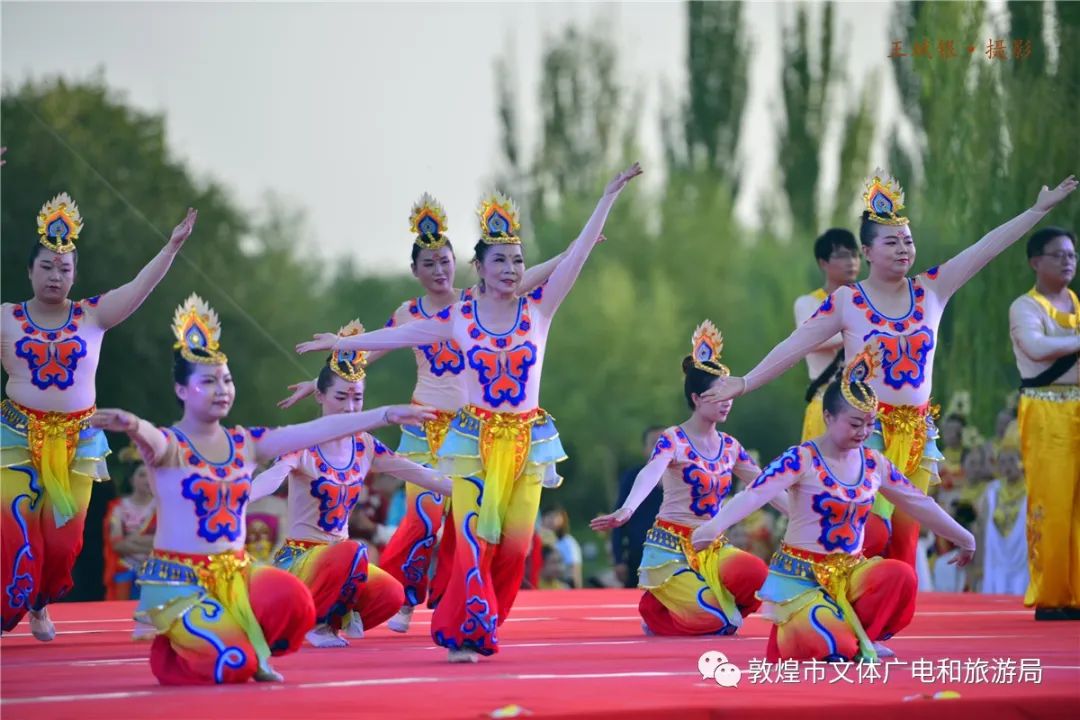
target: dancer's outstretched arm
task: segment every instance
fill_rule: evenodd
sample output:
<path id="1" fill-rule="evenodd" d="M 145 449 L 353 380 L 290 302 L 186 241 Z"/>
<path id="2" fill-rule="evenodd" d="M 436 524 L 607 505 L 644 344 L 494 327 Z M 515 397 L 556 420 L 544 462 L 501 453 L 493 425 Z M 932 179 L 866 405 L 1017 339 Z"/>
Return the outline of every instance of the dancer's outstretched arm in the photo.
<path id="1" fill-rule="evenodd" d="M 348 413 L 326 416 L 304 423 L 268 429 L 255 444 L 256 463 L 270 462 L 287 453 L 341 437 L 378 428 L 390 424 L 420 424 L 435 417 L 435 409 L 417 405 L 400 405 L 382 407 L 358 413 Z M 148 422 L 127 411 L 115 409 L 100 409 L 91 419 L 91 425 L 106 431 L 127 433 L 136 444 L 148 464 L 154 466 L 167 450 L 168 444 L 163 432 Z"/>
<path id="2" fill-rule="evenodd" d="M 310 380 L 297 383 L 287 386 L 291 394 L 277 403 L 277 407 L 283 409 L 287 409 L 293 406 L 305 398 L 314 394 L 317 389 L 317 377 Z M 369 366 L 377 360 L 387 354 L 388 351 L 371 351 L 366 357 L 366 365 Z"/>
<path id="3" fill-rule="evenodd" d="M 561 253 L 537 265 L 528 268 L 524 275 L 520 292 L 523 296 L 546 282 L 560 263 L 568 257 L 569 253 L 569 248 Z M 602 243 L 606 240 L 605 236 L 601 233 L 597 239 L 596 244 Z"/>
<path id="4" fill-rule="evenodd" d="M 1026 234 L 1050 211 L 1077 188 L 1078 182 L 1074 176 L 1070 175 L 1052 190 L 1043 185 L 1034 206 L 984 235 L 979 241 L 968 247 L 940 266 L 936 275 L 929 277 L 929 285 L 940 298 L 947 299 L 988 263 Z"/>
<path id="5" fill-rule="evenodd" d="M 175 227 L 167 244 L 137 275 L 133 280 L 101 296 L 100 301 L 91 311 L 96 322 L 102 327 L 107 329 L 116 326 L 136 311 L 165 276 L 177 254 L 193 230 L 197 217 L 197 211 L 189 207 L 186 217 Z"/>
<path id="6" fill-rule="evenodd" d="M 809 353 L 831 337 L 842 331 L 842 322 L 838 308 L 851 299 L 852 288 L 845 286 L 838 289 L 824 301 L 814 316 L 807 320 L 778 345 L 744 377 L 729 376 L 701 395 L 704 399 L 712 401 L 724 401 L 747 393 L 771 381 L 798 363 Z"/>
<path id="7" fill-rule="evenodd" d="M 448 497 L 452 494 L 452 481 L 444 475 L 407 459 L 396 454 L 374 438 L 375 445 L 372 466 L 372 473 L 391 475 L 405 481 Z"/>
<path id="8" fill-rule="evenodd" d="M 255 446 L 257 462 L 269 462 L 287 453 L 309 447 L 341 437 L 368 431 L 390 424 L 420 424 L 435 417 L 435 409 L 417 405 L 399 405 L 381 407 L 357 413 L 345 413 L 325 416 L 308 422 L 269 429 Z"/>
<path id="9" fill-rule="evenodd" d="M 732 470 L 733 475 L 739 478 L 748 488 L 762 474 L 762 470 L 736 440 L 733 450 L 737 450 L 737 458 Z M 786 493 L 781 493 L 770 500 L 768 504 L 784 515 L 789 516 L 789 505 Z"/>
<path id="10" fill-rule="evenodd" d="M 798 327 L 811 318 L 816 313 L 819 308 L 821 303 L 816 301 L 812 296 L 802 296 L 796 302 L 794 306 L 795 326 Z M 843 348 L 843 339 L 842 334 L 838 334 L 830 338 L 815 349 L 819 351 L 828 351 L 835 352 Z"/>
<path id="11" fill-rule="evenodd" d="M 589 255 L 600 237 L 608 215 L 616 200 L 629 181 L 643 172 L 638 162 L 627 169 L 619 173 L 607 186 L 593 213 L 579 235 L 569 247 L 564 258 L 555 268 L 547 282 L 540 304 L 548 317 L 554 314 L 571 289 Z"/>
<path id="12" fill-rule="evenodd" d="M 652 458 L 638 473 L 626 500 L 621 507 L 612 513 L 598 516 L 590 522 L 590 527 L 596 531 L 603 531 L 619 527 L 629 521 L 635 511 L 654 489 L 662 477 L 664 472 L 674 457 L 670 449 L 662 450 L 659 442 Z"/>
<path id="13" fill-rule="evenodd" d="M 154 467 L 167 450 L 168 445 L 167 440 L 162 431 L 147 421 L 142 419 L 134 414 L 120 409 L 103 409 L 96 410 L 90 421 L 92 427 L 115 433 L 125 433 L 129 436 L 140 452 L 148 466 Z"/>
<path id="14" fill-rule="evenodd" d="M 693 533 L 691 538 L 694 549 L 699 550 L 707 547 L 728 529 L 768 503 L 772 502 L 797 481 L 799 474 L 801 448 L 797 446 L 790 449 L 771 463 L 754 482 L 723 505 L 717 515 L 697 528 Z"/>
<path id="15" fill-rule="evenodd" d="M 879 461 L 885 463 L 886 477 L 879 490 L 885 498 L 937 535 L 954 543 L 961 551 L 949 562 L 962 567 L 971 561 L 976 547 L 975 537 L 942 509 L 935 500 L 918 490 L 885 457 L 879 457 Z"/>
<path id="16" fill-rule="evenodd" d="M 448 306 L 431 318 L 413 322 L 402 326 L 386 328 L 367 333 L 340 338 L 335 333 L 317 333 L 313 340 L 297 344 L 296 351 L 301 354 L 309 352 L 339 350 L 348 351 L 377 350 L 386 350 L 430 344 L 452 339 L 452 327 L 450 321 L 450 312 L 454 306 Z"/>
<path id="17" fill-rule="evenodd" d="M 273 494 L 288 477 L 290 473 L 298 467 L 302 452 L 293 452 L 277 459 L 271 467 L 255 476 L 252 480 L 252 487 L 249 501 L 253 502 Z"/>
<path id="18" fill-rule="evenodd" d="M 539 264 L 530 267 L 526 270 L 522 280 L 520 294 L 526 294 L 546 282 L 557 267 L 567 257 L 569 250 L 564 250 L 563 252 Z"/>

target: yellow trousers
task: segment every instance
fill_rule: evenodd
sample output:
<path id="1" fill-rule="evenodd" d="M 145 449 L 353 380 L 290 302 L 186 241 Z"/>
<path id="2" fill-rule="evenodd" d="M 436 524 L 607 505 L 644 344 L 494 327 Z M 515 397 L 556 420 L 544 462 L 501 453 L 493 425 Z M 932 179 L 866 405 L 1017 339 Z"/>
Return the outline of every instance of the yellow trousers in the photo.
<path id="1" fill-rule="evenodd" d="M 826 429 L 823 417 L 823 403 L 822 405 L 823 392 L 819 392 L 806 406 L 802 430 L 801 442 L 806 442 L 810 440 L 815 439 L 825 434 Z"/>
<path id="2" fill-rule="evenodd" d="M 1027 505 L 1027 530 L 1030 582 L 1025 597 L 1025 605 L 1047 608 L 1080 608 L 1080 388 L 1066 389 L 1037 388 L 1024 390 L 1019 402 L 1018 421 L 1021 437 L 1021 450 L 1028 490 Z"/>

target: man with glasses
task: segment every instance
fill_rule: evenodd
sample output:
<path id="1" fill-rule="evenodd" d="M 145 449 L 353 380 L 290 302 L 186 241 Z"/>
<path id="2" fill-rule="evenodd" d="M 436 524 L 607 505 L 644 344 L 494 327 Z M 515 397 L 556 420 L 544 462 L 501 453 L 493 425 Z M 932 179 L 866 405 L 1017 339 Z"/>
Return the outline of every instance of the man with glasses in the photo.
<path id="1" fill-rule="evenodd" d="M 797 327 L 811 317 L 830 294 L 840 286 L 855 283 L 860 269 L 860 255 L 854 234 L 845 229 L 835 228 L 826 231 L 814 242 L 814 252 L 817 263 L 824 276 L 824 286 L 796 299 L 794 306 L 795 321 Z M 826 387 L 844 363 L 842 335 L 838 333 L 805 356 L 811 380 L 805 395 L 806 405 L 801 441 L 806 441 L 824 434 L 825 429 L 822 412 L 821 399 Z"/>
<path id="2" fill-rule="evenodd" d="M 1021 448 L 1028 488 L 1027 525 L 1030 580 L 1024 604 L 1035 607 L 1035 620 L 1080 620 L 1080 367 L 1080 301 L 1068 285 L 1076 277 L 1077 261 L 1074 232 L 1049 226 L 1033 234 L 1027 244 L 1027 256 L 1036 278 L 1034 288 L 1014 301 L 1009 309 L 1010 331 L 1021 381 L 1018 420 L 1021 436 Z"/>

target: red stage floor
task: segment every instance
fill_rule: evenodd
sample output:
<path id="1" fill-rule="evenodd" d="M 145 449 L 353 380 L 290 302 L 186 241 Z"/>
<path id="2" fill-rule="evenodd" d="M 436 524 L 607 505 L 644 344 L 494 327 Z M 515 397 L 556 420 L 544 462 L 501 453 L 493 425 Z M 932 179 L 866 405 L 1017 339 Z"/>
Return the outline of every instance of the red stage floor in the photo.
<path id="1" fill-rule="evenodd" d="M 817 679 L 813 666 L 803 665 L 794 684 L 777 682 L 775 669 L 767 682 L 754 682 L 748 672 L 751 659 L 763 657 L 768 624 L 752 617 L 738 637 L 646 638 L 641 634 L 634 590 L 523 592 L 510 619 L 500 630 L 501 654 L 472 666 L 450 665 L 428 637 L 429 612 L 417 612 L 410 635 L 396 635 L 380 627 L 346 649 L 305 649 L 274 664 L 287 677 L 284 685 L 172 688 L 157 687 L 146 662 L 147 646 L 129 642 L 131 603 L 62 604 L 52 609 L 59 633 L 54 643 L 40 644 L 31 638 L 25 623 L 0 641 L 0 713 L 5 720 L 170 718 L 480 718 L 513 704 L 535 718 L 796 718 L 902 717 L 906 720 L 1030 718 L 1076 718 L 1080 709 L 1080 622 L 1036 623 L 1016 599 L 992 596 L 927 594 L 920 597 L 918 615 L 905 633 L 889 642 L 898 655 L 886 682 L 858 676 L 858 668 L 849 668 L 846 679 L 826 665 Z M 739 687 L 721 687 L 696 671 L 699 656 L 717 649 L 744 672 Z M 944 689 L 959 693 L 959 699 L 922 699 Z M 1021 661 L 1042 673 L 1020 678 Z M 978 660 L 986 661 L 986 677 L 980 678 Z"/>

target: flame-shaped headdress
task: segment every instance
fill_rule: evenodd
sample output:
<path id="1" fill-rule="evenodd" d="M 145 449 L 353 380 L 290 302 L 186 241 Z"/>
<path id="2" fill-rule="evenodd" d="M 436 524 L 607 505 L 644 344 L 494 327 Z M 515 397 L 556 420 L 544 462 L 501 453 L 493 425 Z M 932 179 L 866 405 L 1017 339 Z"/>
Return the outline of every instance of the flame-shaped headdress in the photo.
<path id="1" fill-rule="evenodd" d="M 519 211 L 514 201 L 500 193 L 496 192 L 482 200 L 477 212 L 480 220 L 481 240 L 487 244 L 520 244 L 521 240 L 517 233 L 520 228 Z"/>
<path id="2" fill-rule="evenodd" d="M 174 348 L 180 350 L 182 356 L 188 361 L 208 365 L 220 365 L 227 362 L 227 356 L 219 350 L 219 344 L 221 328 L 217 314 L 205 301 L 193 292 L 183 304 L 178 307 L 174 315 L 173 329 L 176 340 Z"/>
<path id="3" fill-rule="evenodd" d="M 867 178 L 865 182 L 866 191 L 863 196 L 865 207 L 869 214 L 869 219 L 874 222 L 886 225 L 899 226 L 908 225 L 908 218 L 899 216 L 898 212 L 903 209 L 904 193 L 898 181 L 880 168 L 876 168 L 873 175 Z"/>
<path id="4" fill-rule="evenodd" d="M 448 238 L 445 234 L 448 228 L 446 214 L 442 205 L 428 193 L 424 193 L 414 205 L 409 218 L 411 232 L 416 236 L 414 241 L 416 245 L 423 249 L 438 249 L 443 247 L 448 243 Z"/>
<path id="5" fill-rule="evenodd" d="M 871 382 L 881 365 L 880 356 L 880 350 L 873 344 L 868 344 L 861 352 L 857 354 L 845 368 L 840 381 L 841 391 L 846 401 L 853 407 L 863 412 L 876 413 L 878 408 L 878 399 Z M 857 398 L 853 390 L 857 385 L 863 397 Z"/>
<path id="6" fill-rule="evenodd" d="M 83 227 L 82 219 L 77 206 L 67 193 L 60 193 L 42 206 L 37 219 L 39 241 L 42 245 L 56 253 L 65 254 L 75 250 L 75 243 Z"/>
<path id="7" fill-rule="evenodd" d="M 694 367 L 719 377 L 726 377 L 730 375 L 730 370 L 724 365 L 719 362 L 723 347 L 723 336 L 711 321 L 705 319 L 696 329 L 692 337 L 692 354 Z"/>
<path id="8" fill-rule="evenodd" d="M 328 361 L 328 365 L 335 374 L 349 382 L 355 382 L 365 379 L 368 351 L 342 350 L 334 350 Z M 365 330 L 358 320 L 353 320 L 339 330 L 338 337 L 342 338 L 362 334 Z"/>

